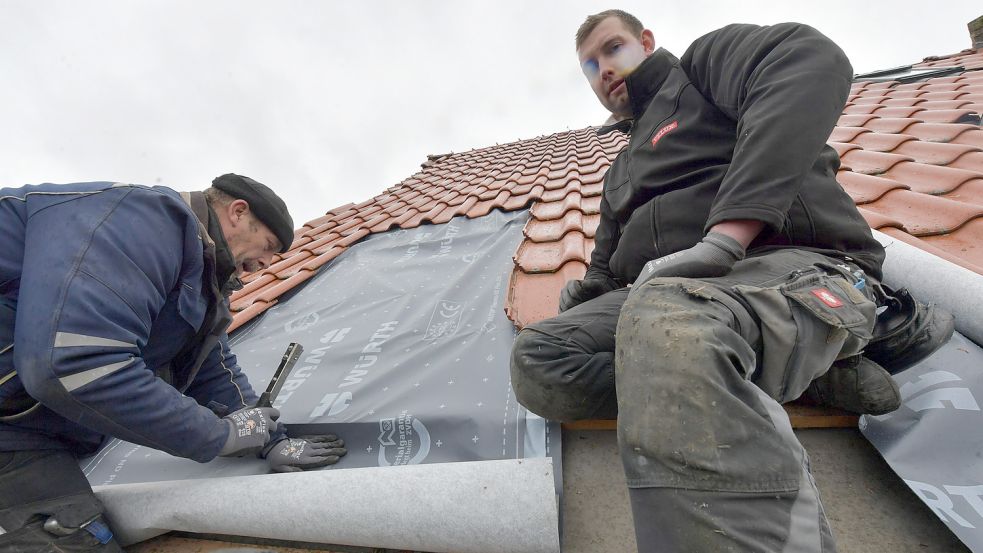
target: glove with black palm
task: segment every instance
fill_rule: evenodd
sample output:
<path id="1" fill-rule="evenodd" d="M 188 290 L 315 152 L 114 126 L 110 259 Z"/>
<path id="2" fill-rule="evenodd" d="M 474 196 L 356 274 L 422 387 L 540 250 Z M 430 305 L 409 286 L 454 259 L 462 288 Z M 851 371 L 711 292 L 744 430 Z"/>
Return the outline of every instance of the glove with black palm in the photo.
<path id="1" fill-rule="evenodd" d="M 313 469 L 337 463 L 347 452 L 344 446 L 344 441 L 332 434 L 320 436 L 308 436 L 297 438 L 287 438 L 267 446 L 265 456 L 271 469 L 276 472 L 299 472 L 305 470 Z"/>
<path id="2" fill-rule="evenodd" d="M 736 262 L 742 260 L 745 255 L 745 248 L 734 238 L 719 232 L 710 232 L 702 240 L 693 247 L 664 256 L 646 263 L 632 285 L 629 295 L 635 294 L 645 282 L 657 277 L 713 278 L 723 276 L 729 273 Z"/>
<path id="3" fill-rule="evenodd" d="M 561 292 L 559 306 L 559 312 L 561 313 L 579 304 L 593 299 L 618 288 L 617 282 L 607 278 L 588 277 L 582 280 L 571 280 L 567 282 L 564 288 Z"/>
<path id="4" fill-rule="evenodd" d="M 239 457 L 261 452 L 278 427 L 279 410 L 269 407 L 247 407 L 229 414 L 221 419 L 228 429 L 228 436 L 226 442 L 218 454 L 221 456 L 235 456 Z"/>

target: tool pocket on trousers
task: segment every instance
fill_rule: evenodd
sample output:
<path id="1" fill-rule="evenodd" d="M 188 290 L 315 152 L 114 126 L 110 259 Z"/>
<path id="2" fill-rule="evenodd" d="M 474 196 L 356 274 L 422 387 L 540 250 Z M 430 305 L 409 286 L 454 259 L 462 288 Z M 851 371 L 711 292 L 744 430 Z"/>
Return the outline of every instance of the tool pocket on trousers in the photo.
<path id="1" fill-rule="evenodd" d="M 817 268 L 811 268 L 791 275 L 784 283 L 764 288 L 742 285 L 734 287 L 749 305 L 760 323 L 761 333 L 761 355 L 752 380 L 769 395 L 780 402 L 789 401 L 798 397 L 813 379 L 824 373 L 835 360 L 858 354 L 871 338 L 876 309 L 876 305 L 841 275 L 830 275 Z"/>

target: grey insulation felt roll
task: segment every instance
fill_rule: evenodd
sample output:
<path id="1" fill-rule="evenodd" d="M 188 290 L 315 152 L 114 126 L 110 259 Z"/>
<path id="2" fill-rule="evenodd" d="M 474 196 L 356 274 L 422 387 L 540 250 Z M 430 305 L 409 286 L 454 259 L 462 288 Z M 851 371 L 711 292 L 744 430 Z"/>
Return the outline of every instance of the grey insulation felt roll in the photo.
<path id="1" fill-rule="evenodd" d="M 983 344 L 983 276 L 882 233 L 874 231 L 874 235 L 885 248 L 887 255 L 884 265 L 884 283 L 896 288 L 906 287 L 921 302 L 937 304 L 955 316 L 957 330 L 977 344 Z"/>
<path id="2" fill-rule="evenodd" d="M 370 547 L 461 553 L 559 553 L 558 512 L 551 459 L 521 459 L 314 471 L 310 472 L 104 486 L 95 487 L 96 494 L 103 502 L 117 537 L 125 546 L 171 530 L 188 532 Z"/>

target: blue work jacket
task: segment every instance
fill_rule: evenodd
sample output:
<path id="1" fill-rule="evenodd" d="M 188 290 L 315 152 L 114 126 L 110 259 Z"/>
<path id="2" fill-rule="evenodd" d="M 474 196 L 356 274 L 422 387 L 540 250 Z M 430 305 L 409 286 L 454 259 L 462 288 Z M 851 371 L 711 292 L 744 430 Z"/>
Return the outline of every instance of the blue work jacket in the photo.
<path id="1" fill-rule="evenodd" d="M 219 416 L 255 403 L 257 398 L 227 344 L 228 306 L 215 281 L 214 244 L 192 206 L 191 197 L 166 188 L 101 182 L 62 185 L 48 184 L 0 189 L 0 450 L 68 449 L 81 456 L 94 452 L 108 435 L 201 462 L 214 458 L 227 440 L 228 429 Z"/>

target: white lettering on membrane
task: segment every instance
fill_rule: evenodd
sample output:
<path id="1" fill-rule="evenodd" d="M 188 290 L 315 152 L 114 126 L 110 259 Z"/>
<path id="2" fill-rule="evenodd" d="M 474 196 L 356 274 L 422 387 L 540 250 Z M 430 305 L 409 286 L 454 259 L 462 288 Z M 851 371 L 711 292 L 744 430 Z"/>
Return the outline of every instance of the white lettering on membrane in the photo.
<path id="1" fill-rule="evenodd" d="M 978 524 L 983 520 L 983 485 L 963 486 L 947 485 L 941 484 L 941 488 L 931 484 L 905 479 L 906 483 L 933 512 L 945 522 L 951 521 L 965 528 L 976 529 L 975 525 L 957 512 L 957 504 L 966 515 Z M 972 514 L 964 509 L 967 505 L 973 510 Z M 955 502 L 952 497 L 962 498 Z"/>
<path id="2" fill-rule="evenodd" d="M 437 258 L 445 256 L 451 253 L 454 239 L 460 232 L 460 227 L 456 225 L 452 222 L 447 223 L 445 237 L 439 241 L 439 249 L 431 258 Z"/>
<path id="3" fill-rule="evenodd" d="M 929 387 L 952 382 L 962 382 L 961 378 L 949 371 L 933 371 L 920 376 L 917 380 L 900 385 L 900 392 L 905 406 L 915 411 L 923 411 L 929 409 L 941 409 L 950 408 L 958 410 L 975 411 L 981 410 L 970 389 L 963 386 L 949 386 L 928 390 Z"/>
<path id="4" fill-rule="evenodd" d="M 401 257 L 394 262 L 397 264 L 408 261 L 414 257 L 419 253 L 421 243 L 426 240 L 433 234 L 431 233 L 422 233 L 420 236 L 410 241 L 410 245 Z"/>
<path id="5" fill-rule="evenodd" d="M 382 352 L 381 347 L 392 335 L 399 323 L 398 321 L 391 321 L 382 324 L 373 335 L 370 339 L 369 343 L 362 349 L 362 353 L 356 361 L 355 367 L 351 370 L 339 387 L 345 387 L 354 385 L 360 383 L 368 371 L 366 369 L 372 366 L 377 362 L 378 358 L 377 354 Z"/>
<path id="6" fill-rule="evenodd" d="M 351 329 L 350 327 L 333 329 L 324 334 L 318 341 L 326 345 L 310 351 L 303 361 L 304 365 L 292 372 L 284 383 L 279 394 L 274 402 L 274 407 L 279 408 L 283 406 L 291 395 L 305 383 L 320 366 L 323 361 L 326 352 L 335 344 L 342 341 Z"/>
<path id="7" fill-rule="evenodd" d="M 326 393 L 308 416 L 311 420 L 324 416 L 335 416 L 346 410 L 353 401 L 353 392 L 341 390 L 344 388 L 355 385 L 360 383 L 368 373 L 367 369 L 376 363 L 381 352 L 383 344 L 390 339 L 399 323 L 398 321 L 391 321 L 381 324 L 369 340 L 368 344 L 363 347 L 354 367 L 349 372 L 338 386 L 338 390 Z"/>

